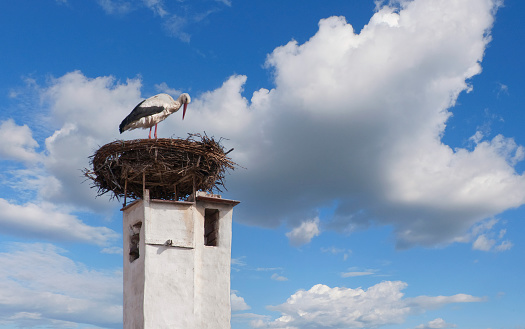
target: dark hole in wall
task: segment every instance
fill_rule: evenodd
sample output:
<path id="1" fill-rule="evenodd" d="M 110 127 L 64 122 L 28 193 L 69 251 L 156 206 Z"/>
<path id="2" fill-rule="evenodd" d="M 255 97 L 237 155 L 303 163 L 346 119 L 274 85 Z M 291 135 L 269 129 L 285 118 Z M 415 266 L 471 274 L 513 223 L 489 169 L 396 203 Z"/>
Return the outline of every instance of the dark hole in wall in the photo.
<path id="1" fill-rule="evenodd" d="M 207 246 L 218 246 L 219 230 L 219 209 L 205 209 L 204 224 L 204 244 Z"/>
<path id="2" fill-rule="evenodd" d="M 140 252 L 139 248 L 140 242 L 140 231 L 142 226 L 142 222 L 139 222 L 130 227 L 130 237 L 129 250 L 130 262 L 134 261 L 140 257 Z"/>

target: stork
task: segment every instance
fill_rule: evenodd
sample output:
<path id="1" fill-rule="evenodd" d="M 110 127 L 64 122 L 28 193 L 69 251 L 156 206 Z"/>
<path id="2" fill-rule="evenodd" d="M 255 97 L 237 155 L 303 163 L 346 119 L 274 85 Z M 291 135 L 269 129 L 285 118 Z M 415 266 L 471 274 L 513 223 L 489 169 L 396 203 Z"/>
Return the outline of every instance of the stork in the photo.
<path id="1" fill-rule="evenodd" d="M 183 119 L 184 119 L 187 107 L 187 106 L 191 101 L 189 94 L 185 93 L 181 94 L 175 101 L 170 95 L 162 93 L 151 97 L 138 104 L 127 117 L 123 120 L 119 126 L 119 130 L 121 134 L 127 130 L 132 130 L 137 128 L 150 129 L 149 134 L 149 139 L 151 139 L 151 132 L 153 125 L 155 128 L 154 137 L 157 138 L 157 124 L 167 118 L 171 114 L 178 111 L 183 104 Z"/>

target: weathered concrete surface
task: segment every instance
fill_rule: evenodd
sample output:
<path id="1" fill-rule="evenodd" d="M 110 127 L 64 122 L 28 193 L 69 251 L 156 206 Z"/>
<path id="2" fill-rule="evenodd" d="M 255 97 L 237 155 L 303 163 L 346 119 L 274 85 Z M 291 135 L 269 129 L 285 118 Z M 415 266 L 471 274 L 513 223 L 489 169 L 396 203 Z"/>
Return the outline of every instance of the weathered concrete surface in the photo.
<path id="1" fill-rule="evenodd" d="M 139 200 L 123 209 L 124 249 L 124 329 L 196 328 L 201 329 L 229 329 L 231 313 L 230 306 L 230 275 L 232 224 L 232 214 L 236 201 L 207 197 L 197 198 L 196 203 L 153 200 L 149 200 L 146 193 L 144 200 Z M 219 229 L 217 246 L 205 246 L 204 235 L 205 209 L 215 209 L 219 211 L 218 222 Z M 129 254 L 132 247 L 132 237 L 137 231 L 137 223 L 143 223 L 140 228 L 139 257 L 133 261 Z"/>
<path id="2" fill-rule="evenodd" d="M 197 247 L 195 255 L 195 308 L 196 328 L 208 329 L 223 328 L 230 328 L 231 313 L 230 300 L 230 279 L 231 257 L 232 223 L 232 214 L 233 210 L 231 205 L 197 201 L 196 213 L 199 214 L 194 217 L 196 221 L 195 243 Z M 207 209 L 219 209 L 219 228 L 218 247 L 204 246 L 204 211 Z"/>

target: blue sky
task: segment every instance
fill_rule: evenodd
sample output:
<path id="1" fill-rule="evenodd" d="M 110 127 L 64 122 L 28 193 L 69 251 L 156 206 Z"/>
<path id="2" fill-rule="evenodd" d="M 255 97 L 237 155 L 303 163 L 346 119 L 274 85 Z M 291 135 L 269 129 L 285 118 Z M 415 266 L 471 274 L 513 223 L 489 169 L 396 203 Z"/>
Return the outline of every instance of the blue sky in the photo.
<path id="1" fill-rule="evenodd" d="M 0 150 L 0 328 L 122 328 L 122 237 L 120 203 L 96 195 L 79 171 L 89 165 L 88 158 L 98 147 L 117 139 L 145 138 L 148 131 L 117 132 L 119 123 L 139 101 L 163 91 L 177 96 L 186 91 L 193 97 L 184 122 L 176 113 L 159 125 L 159 137 L 185 137 L 189 131 L 225 138 L 225 148 L 235 148 L 231 158 L 244 167 L 227 176 L 225 197 L 242 201 L 234 210 L 232 261 L 232 329 L 283 328 L 291 329 L 358 328 L 424 329 L 429 328 L 525 328 L 522 312 L 525 306 L 523 223 L 525 198 L 523 111 L 525 100 L 523 0 L 304 1 L 164 0 L 22 0 L 1 3 Z"/>

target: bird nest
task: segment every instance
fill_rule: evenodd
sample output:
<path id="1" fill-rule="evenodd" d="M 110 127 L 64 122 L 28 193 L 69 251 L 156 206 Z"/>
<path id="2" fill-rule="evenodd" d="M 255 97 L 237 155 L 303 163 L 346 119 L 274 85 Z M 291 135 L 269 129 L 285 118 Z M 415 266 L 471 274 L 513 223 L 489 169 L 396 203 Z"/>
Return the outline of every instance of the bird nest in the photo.
<path id="1" fill-rule="evenodd" d="M 124 197 L 135 199 L 142 198 L 144 189 L 149 189 L 151 198 L 169 200 L 177 200 L 186 198 L 199 190 L 206 191 L 216 190 L 221 192 L 224 187 L 225 172 L 229 169 L 233 170 L 237 166 L 227 155 L 231 150 L 225 153 L 219 142 L 205 135 L 195 134 L 190 134 L 187 139 L 141 139 L 125 141 L 118 140 L 103 146 L 90 157 L 91 170 L 85 169 L 83 174 L 94 182 L 92 187 L 98 188 L 99 196 L 111 191 L 117 199 Z"/>

